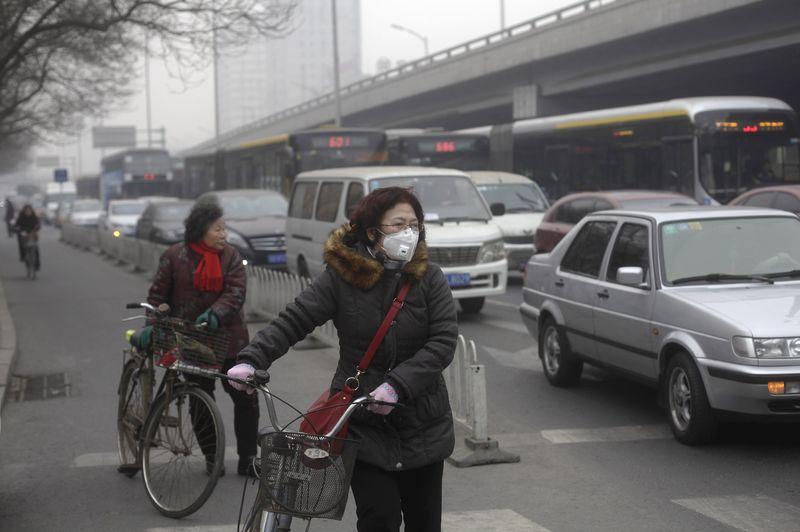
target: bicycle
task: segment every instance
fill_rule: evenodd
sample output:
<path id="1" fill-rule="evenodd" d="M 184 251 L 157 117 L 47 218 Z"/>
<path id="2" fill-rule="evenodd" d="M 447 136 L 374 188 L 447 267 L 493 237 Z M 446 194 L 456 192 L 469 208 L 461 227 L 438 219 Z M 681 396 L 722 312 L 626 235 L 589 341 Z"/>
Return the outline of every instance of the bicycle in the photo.
<path id="1" fill-rule="evenodd" d="M 167 316 L 168 307 L 163 305 L 157 309 L 146 303 L 129 303 L 126 308 L 144 308 L 151 312 L 153 323 L 152 349 L 142 350 L 134 346 L 133 331 L 126 331 L 126 337 L 131 347 L 123 350 L 123 369 L 118 391 L 118 449 L 120 461 L 118 471 L 132 478 L 141 469 L 145 490 L 151 502 L 160 513 L 171 518 L 182 518 L 198 510 L 211 495 L 223 470 L 225 443 L 223 420 L 215 401 L 195 384 L 182 378 L 182 374 L 172 367 L 176 360 L 189 367 L 220 368 L 226 354 L 230 335 L 225 331 L 211 331 L 204 326 Z M 157 366 L 166 369 L 155 393 L 155 370 Z M 123 321 L 147 317 L 139 315 Z"/>
<path id="2" fill-rule="evenodd" d="M 24 240 L 23 249 L 24 255 L 24 261 L 26 268 L 26 277 L 32 280 L 35 280 L 39 258 L 38 239 L 36 231 L 29 232 L 23 231 L 20 233 Z"/>
<path id="3" fill-rule="evenodd" d="M 254 465 L 259 481 L 259 487 L 252 506 L 245 519 L 243 532 L 290 532 L 293 518 L 306 520 L 305 532 L 309 531 L 311 518 L 341 520 L 345 509 L 359 441 L 334 437 L 342 428 L 356 409 L 373 404 L 403 407 L 398 403 L 387 403 L 364 396 L 356 399 L 349 405 L 337 423 L 327 434 L 321 436 L 286 430 L 295 422 L 304 417 L 303 412 L 271 393 L 267 385 L 270 379 L 268 371 L 257 370 L 252 380 L 244 381 L 212 370 L 191 366 L 178 361 L 172 365 L 173 370 L 214 378 L 219 378 L 253 387 L 265 397 L 271 427 L 262 428 L 259 433 L 260 456 Z M 297 412 L 299 416 L 282 427 L 278 420 L 274 402 L 276 398 Z"/>

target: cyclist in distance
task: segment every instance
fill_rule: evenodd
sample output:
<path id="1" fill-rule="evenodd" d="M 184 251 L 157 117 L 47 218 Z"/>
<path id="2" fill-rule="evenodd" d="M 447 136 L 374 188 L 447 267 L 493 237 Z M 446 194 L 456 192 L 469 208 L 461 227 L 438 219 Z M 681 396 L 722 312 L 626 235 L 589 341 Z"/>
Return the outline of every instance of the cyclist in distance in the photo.
<path id="1" fill-rule="evenodd" d="M 33 208 L 30 204 L 26 204 L 20 212 L 14 224 L 14 229 L 17 233 L 20 261 L 25 261 L 25 247 L 27 236 L 33 234 L 33 238 L 37 239 L 39 230 L 41 226 L 40 221 Z M 37 272 L 40 268 L 40 252 L 37 257 L 36 267 Z"/>
<path id="2" fill-rule="evenodd" d="M 15 209 L 13 204 L 10 198 L 6 196 L 5 204 L 5 208 L 4 217 L 7 227 L 8 236 L 10 239 L 13 235 L 13 229 L 15 213 Z"/>
<path id="3" fill-rule="evenodd" d="M 246 274 L 239 252 L 226 242 L 227 234 L 221 206 L 212 201 L 202 201 L 195 204 L 184 222 L 185 228 L 185 241 L 173 245 L 163 253 L 146 301 L 155 307 L 165 303 L 169 305 L 171 316 L 201 324 L 205 323 L 209 329 L 226 328 L 232 333 L 227 356 L 223 366 L 224 372 L 235 364 L 235 356 L 249 341 L 242 308 L 245 300 L 246 286 Z M 259 411 L 258 397 L 234 389 L 224 380 L 223 387 L 234 402 L 234 425 L 239 459 L 237 471 L 241 475 L 253 476 L 252 459 L 256 454 Z M 215 379 L 186 374 L 186 380 L 194 382 L 214 398 Z M 198 438 L 206 456 L 207 468 L 210 472 L 214 465 L 215 441 L 201 441 L 206 438 Z M 152 326 L 146 326 L 139 334 L 139 347 L 150 347 L 152 340 Z M 214 432 L 204 430 L 206 420 L 193 420 L 196 435 Z"/>
<path id="4" fill-rule="evenodd" d="M 239 353 L 239 364 L 227 372 L 231 377 L 247 378 L 257 369 L 266 369 L 315 328 L 332 319 L 338 331 L 340 359 L 329 389 L 336 392 L 342 389 L 374 337 L 395 296 L 406 282 L 412 283 L 404 304 L 363 376 L 355 396 L 368 394 L 377 400 L 405 405 L 400 408 L 376 404 L 352 414 L 348 437 L 360 441 L 351 483 L 356 507 L 358 532 L 398 532 L 403 520 L 407 532 L 440 532 L 441 522 L 443 461 L 454 449 L 453 423 L 443 371 L 453 359 L 458 333 L 455 307 L 450 289 L 440 268 L 428 262 L 422 208 L 416 196 L 408 188 L 388 187 L 374 191 L 362 199 L 349 222 L 332 233 L 324 247 L 326 270 Z"/>

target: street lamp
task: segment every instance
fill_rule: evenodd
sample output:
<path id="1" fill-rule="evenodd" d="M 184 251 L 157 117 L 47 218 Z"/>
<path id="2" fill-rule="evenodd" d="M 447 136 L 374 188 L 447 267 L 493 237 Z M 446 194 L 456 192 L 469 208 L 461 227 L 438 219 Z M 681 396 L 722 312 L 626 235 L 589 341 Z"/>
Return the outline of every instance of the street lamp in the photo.
<path id="1" fill-rule="evenodd" d="M 428 45 L 428 41 L 427 37 L 420 34 L 406 27 L 392 23 L 391 28 L 401 31 L 406 32 L 416 37 L 422 41 L 424 46 L 424 55 L 427 57 L 429 54 Z"/>

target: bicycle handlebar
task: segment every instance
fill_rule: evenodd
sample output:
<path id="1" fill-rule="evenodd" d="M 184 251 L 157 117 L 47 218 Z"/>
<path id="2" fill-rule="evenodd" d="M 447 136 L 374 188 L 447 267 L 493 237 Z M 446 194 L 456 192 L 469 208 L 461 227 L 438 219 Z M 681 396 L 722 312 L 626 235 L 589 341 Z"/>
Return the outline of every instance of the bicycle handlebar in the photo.
<path id="1" fill-rule="evenodd" d="M 278 432 L 283 432 L 288 426 L 281 427 L 276 415 L 272 393 L 266 385 L 269 381 L 269 373 L 264 370 L 257 370 L 253 380 L 239 379 L 217 371 L 188 364 L 177 360 L 169 369 L 211 378 L 218 378 L 248 386 L 261 391 L 265 397 L 271 424 Z M 367 396 L 363 396 L 353 400 L 341 416 L 336 424 L 329 432 L 324 435 L 325 438 L 333 438 L 342 428 L 356 409 L 361 406 L 372 404 L 399 407 L 404 406 L 399 403 L 390 403 L 373 399 Z"/>

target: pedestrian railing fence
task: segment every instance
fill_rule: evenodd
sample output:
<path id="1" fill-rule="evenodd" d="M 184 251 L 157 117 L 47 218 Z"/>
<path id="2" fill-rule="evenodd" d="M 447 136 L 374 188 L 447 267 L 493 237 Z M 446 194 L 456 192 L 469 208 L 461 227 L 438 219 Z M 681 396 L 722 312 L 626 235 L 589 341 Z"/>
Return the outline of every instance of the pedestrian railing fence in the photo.
<path id="1" fill-rule="evenodd" d="M 465 440 L 466 449 L 457 451 L 447 460 L 459 467 L 497 463 L 519 462 L 520 456 L 500 450 L 497 441 L 489 438 L 485 366 L 478 363 L 476 343 L 459 334 L 454 359 L 444 373 L 450 397 L 454 420 L 464 426 L 468 434 Z M 61 238 L 63 242 L 87 250 L 95 250 L 138 271 L 153 273 L 157 270 L 160 258 L 168 246 L 128 237 L 117 237 L 103 231 L 66 224 L 61 227 Z M 246 315 L 268 320 L 275 319 L 312 281 L 308 278 L 255 266 L 247 265 L 247 296 L 244 308 Z M 338 346 L 338 332 L 330 320 L 308 335 L 331 346 Z"/>

